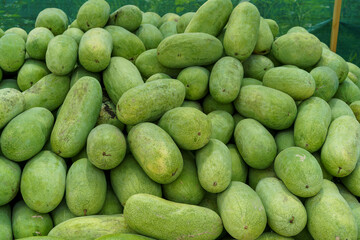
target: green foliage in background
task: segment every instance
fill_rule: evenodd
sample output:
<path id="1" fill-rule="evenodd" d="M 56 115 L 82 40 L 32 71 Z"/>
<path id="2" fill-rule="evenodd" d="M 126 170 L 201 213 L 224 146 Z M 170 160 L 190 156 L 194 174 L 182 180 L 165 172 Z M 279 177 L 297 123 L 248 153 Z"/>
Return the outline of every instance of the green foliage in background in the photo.
<path id="1" fill-rule="evenodd" d="M 258 8 L 263 17 L 267 18 L 271 18 L 277 21 L 280 27 L 280 33 L 284 35 L 292 26 L 303 26 L 318 37 L 322 41 L 329 45 L 334 0 L 251 0 Z M 70 21 L 75 20 L 78 9 L 86 0 L 0 0 L 0 28 L 5 30 L 11 27 L 20 27 L 29 32 L 33 28 L 37 14 L 43 9 L 49 7 L 53 7 L 60 8 L 68 14 Z M 360 65 L 360 0 L 343 0 L 339 39 L 337 52 L 347 60 Z M 137 5 L 143 11 L 151 11 L 159 13 L 161 15 L 170 12 L 176 13 L 180 15 L 190 11 L 196 11 L 206 0 L 107 0 L 113 11 L 124 5 L 130 4 Z M 235 5 L 244 0 L 232 0 L 233 4 Z"/>

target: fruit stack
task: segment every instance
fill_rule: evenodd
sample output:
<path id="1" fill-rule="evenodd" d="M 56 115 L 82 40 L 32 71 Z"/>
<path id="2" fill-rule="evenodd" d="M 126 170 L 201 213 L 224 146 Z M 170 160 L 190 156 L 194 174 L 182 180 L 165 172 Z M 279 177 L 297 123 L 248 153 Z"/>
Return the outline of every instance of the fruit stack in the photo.
<path id="1" fill-rule="evenodd" d="M 87 240 L 125 240 L 158 239 L 162 240 L 277 239 L 354 240 L 360 236 L 360 166 L 358 162 L 360 155 L 360 68 L 333 52 L 316 37 L 299 26 L 278 37 L 279 28 L 274 20 L 262 18 L 256 6 L 246 1 L 234 6 L 230 0 L 208 0 L 196 11 L 179 16 L 173 13 L 160 16 L 152 12 L 141 12 L 137 6 L 127 5 L 110 14 L 110 5 L 105 0 L 88 0 L 79 9 L 76 20 L 69 25 L 67 16 L 61 9 L 49 8 L 39 13 L 34 29 L 28 33 L 19 28 L 12 28 L 0 34 L 0 239 Z"/>

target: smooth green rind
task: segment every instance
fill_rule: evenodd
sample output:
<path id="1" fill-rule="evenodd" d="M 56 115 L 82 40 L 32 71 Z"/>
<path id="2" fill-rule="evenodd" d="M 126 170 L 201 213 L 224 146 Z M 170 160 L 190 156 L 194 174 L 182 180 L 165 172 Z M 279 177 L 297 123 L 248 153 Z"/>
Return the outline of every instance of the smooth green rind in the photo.
<path id="1" fill-rule="evenodd" d="M 294 236 L 295 237 L 290 239 L 297 240 L 313 240 L 313 239 L 306 226 L 306 228 L 303 229 L 303 231 L 301 231 L 298 235 Z M 277 240 L 276 238 L 275 240 Z"/>
<path id="2" fill-rule="evenodd" d="M 123 207 L 119 201 L 112 188 L 108 184 L 105 201 L 103 206 L 101 210 L 98 214 L 101 215 L 107 215 L 122 214 L 123 212 Z"/>
<path id="3" fill-rule="evenodd" d="M 272 61 L 268 58 L 264 56 L 260 55 L 252 55 L 243 62 L 244 70 L 245 77 L 249 78 L 253 78 L 262 81 L 265 74 L 268 70 L 274 68 L 274 65 Z"/>
<path id="4" fill-rule="evenodd" d="M 14 28 L 10 28 L 5 31 L 5 34 L 13 33 L 18 35 L 23 38 L 26 43 L 27 39 L 27 33 L 24 29 L 16 27 L 12 27 Z"/>
<path id="5" fill-rule="evenodd" d="M 180 17 L 180 16 L 174 13 L 168 13 L 164 14 L 161 18 L 161 22 L 160 25 L 168 21 L 173 21 L 178 22 L 178 21 Z"/>
<path id="6" fill-rule="evenodd" d="M 2 206 L 12 201 L 18 193 L 20 184 L 21 171 L 20 166 L 16 163 L 9 160 L 1 156 L 0 157 L 0 179 L 2 183 L 2 185 L 0 185 L 0 206 Z"/>
<path id="7" fill-rule="evenodd" d="M 165 112 L 181 105 L 185 97 L 185 88 L 182 83 L 176 80 L 161 79 L 156 81 L 140 85 L 131 89 L 124 93 L 117 104 L 117 109 L 116 114 L 119 120 L 125 124 L 135 124 L 147 121 L 154 121 L 160 118 Z"/>
<path id="8" fill-rule="evenodd" d="M 281 67 L 277 67 L 271 69 L 266 72 L 264 76 L 262 81 L 264 86 L 276 89 L 288 94 L 296 101 L 304 100 L 310 97 L 314 94 L 316 86 L 315 81 L 312 76 L 307 72 L 301 69 L 295 68 Z"/>
<path id="9" fill-rule="evenodd" d="M 172 78 L 168 75 L 164 73 L 156 73 L 152 75 L 145 81 L 148 82 L 155 81 L 161 79 L 170 79 Z"/>
<path id="10" fill-rule="evenodd" d="M 357 162 L 360 155 L 360 126 L 358 122 L 355 118 L 348 116 L 341 116 L 332 122 L 329 128 L 327 137 L 321 151 L 321 160 L 326 170 L 332 175 L 336 177 L 344 177 L 350 174 L 355 168 Z"/>
<path id="11" fill-rule="evenodd" d="M 217 196 L 217 202 L 222 220 L 226 231 L 233 237 L 237 239 L 257 239 L 265 229 L 267 221 L 264 207 L 259 197 L 254 190 L 244 183 L 233 181 L 228 188 Z"/>
<path id="12" fill-rule="evenodd" d="M 219 212 L 217 204 L 217 194 L 213 193 L 205 192 L 205 195 L 202 201 L 198 204 L 199 206 L 207 208 L 212 210 L 218 214 L 219 214 Z"/>
<path id="13" fill-rule="evenodd" d="M 33 108 L 24 112 L 13 119 L 9 123 L 4 129 L 1 135 L 1 150 L 4 156 L 11 160 L 19 162 L 27 160 L 39 153 L 45 144 L 49 137 L 54 123 L 54 118 L 51 112 L 44 108 Z"/>
<path id="14" fill-rule="evenodd" d="M 355 116 L 353 112 L 349 106 L 342 100 L 336 98 L 332 98 L 328 103 L 331 108 L 332 117 L 332 121 L 334 121 L 336 118 L 347 115 L 355 118 Z"/>
<path id="15" fill-rule="evenodd" d="M 129 227 L 124 218 L 122 214 L 117 214 L 115 215 L 104 215 L 90 216 L 78 217 L 70 219 L 56 226 L 50 231 L 48 236 L 57 237 L 66 240 L 94 240 L 100 237 L 111 234 L 120 233 L 134 233 L 134 231 Z"/>
<path id="16" fill-rule="evenodd" d="M 104 172 L 92 165 L 88 159 L 84 158 L 77 161 L 71 165 L 67 174 L 66 181 L 66 202 L 71 212 L 77 216 L 81 216 L 92 215 L 97 214 L 102 208 L 105 201 L 106 194 L 106 190 L 107 186 Z"/>
<path id="17" fill-rule="evenodd" d="M 347 78 L 348 78 L 352 81 L 359 87 L 360 83 L 360 82 L 356 75 L 351 72 L 349 72 Z"/>
<path id="18" fill-rule="evenodd" d="M 177 34 L 177 22 L 173 21 L 169 21 L 162 24 L 159 29 L 162 34 L 164 39 L 170 36 Z"/>
<path id="19" fill-rule="evenodd" d="M 326 66 L 329 67 L 335 71 L 338 77 L 338 80 L 340 84 L 345 81 L 349 71 L 349 68 L 345 60 L 339 55 L 333 52 L 329 49 L 323 49 L 322 56 L 320 60 L 317 64 L 316 67 L 322 66 Z"/>
<path id="20" fill-rule="evenodd" d="M 47 213 L 55 209 L 60 203 L 63 198 L 65 190 L 66 172 L 67 169 L 65 161 L 60 157 L 49 151 L 42 151 L 26 163 L 22 173 L 20 189 L 23 198 L 28 207 L 35 211 L 42 213 Z"/>
<path id="21" fill-rule="evenodd" d="M 351 81 L 351 80 L 347 78 L 340 84 L 338 89 L 334 97 L 342 100 L 348 104 L 350 105 L 353 102 L 360 100 L 360 90 L 356 84 Z"/>
<path id="22" fill-rule="evenodd" d="M 307 214 L 305 208 L 300 200 L 287 189 L 283 182 L 282 182 L 276 178 L 271 177 L 263 179 L 257 184 L 256 191 L 264 205 L 269 225 L 273 231 L 283 236 L 289 237 L 294 236 L 298 234 L 305 228 L 307 220 Z"/>
<path id="23" fill-rule="evenodd" d="M 70 88 L 80 79 L 85 76 L 92 77 L 96 79 L 100 82 L 101 82 L 101 74 L 99 73 L 95 73 L 87 71 L 87 70 L 80 65 L 78 65 L 74 71 L 73 71 L 71 75 Z"/>
<path id="24" fill-rule="evenodd" d="M 347 63 L 349 70 L 349 72 L 353 73 L 359 80 L 360 78 L 360 68 L 356 65 L 354 63 L 348 62 Z"/>
<path id="25" fill-rule="evenodd" d="M 17 84 L 16 80 L 12 79 L 4 79 L 4 80 L 0 82 L 0 89 L 11 88 L 15 89 L 19 91 L 20 91 L 20 89 Z"/>
<path id="26" fill-rule="evenodd" d="M 122 27 L 132 32 L 139 28 L 139 27 L 142 22 L 142 13 L 140 9 L 137 6 L 133 5 L 125 5 L 120 8 L 111 14 L 109 20 L 108 24 L 110 25 L 114 25 Z"/>
<path id="27" fill-rule="evenodd" d="M 351 174 L 345 177 L 341 178 L 341 181 L 344 185 L 352 194 L 356 196 L 360 196 L 360 188 L 359 184 L 360 180 L 360 163 L 358 160 L 354 170 L 351 173 Z"/>
<path id="28" fill-rule="evenodd" d="M 322 54 L 323 50 L 320 43 L 319 39 L 315 36 L 309 33 L 299 32 L 292 32 L 284 35 L 278 38 L 273 42 L 272 49 L 273 54 L 277 60 L 284 64 L 288 64 L 297 66 L 301 68 L 305 68 L 313 66 L 321 59 Z"/>
<path id="29" fill-rule="evenodd" d="M 316 88 L 313 96 L 322 98 L 326 101 L 329 101 L 336 93 L 338 89 L 339 85 L 338 76 L 337 78 L 336 72 L 334 72 L 331 68 L 323 66 L 324 67 L 317 67 L 313 69 L 310 73 L 315 81 L 316 85 Z"/>
<path id="30" fill-rule="evenodd" d="M 231 181 L 237 181 L 245 183 L 248 175 L 248 167 L 247 165 L 242 158 L 235 144 L 228 144 L 227 146 L 230 151 L 232 163 L 232 168 Z"/>
<path id="31" fill-rule="evenodd" d="M 113 48 L 113 42 L 112 37 L 110 33 L 104 29 L 100 28 L 95 28 L 86 32 L 83 36 L 80 42 L 79 47 L 79 61 L 82 66 L 87 70 L 91 72 L 100 72 L 107 68 L 110 62 Z"/>
<path id="32" fill-rule="evenodd" d="M 266 169 L 255 169 L 250 167 L 248 175 L 249 175 L 248 179 L 248 183 L 251 188 L 255 190 L 258 183 L 260 181 L 265 178 L 272 177 L 276 177 L 275 171 L 274 170 L 273 165 Z"/>
<path id="33" fill-rule="evenodd" d="M 118 128 L 122 131 L 124 130 L 125 125 L 118 120 L 116 116 L 116 106 L 110 101 L 105 101 L 104 103 L 103 101 L 101 108 L 98 119 L 97 118 L 96 126 L 103 124 L 110 124 Z"/>
<path id="34" fill-rule="evenodd" d="M 340 194 L 335 184 L 325 179 L 321 191 L 315 196 L 306 200 L 305 205 L 308 215 L 308 220 L 307 227 L 311 235 L 316 239 L 357 239 L 357 235 L 358 231 L 354 216 L 352 215 L 350 207 L 345 200 Z"/>
<path id="35" fill-rule="evenodd" d="M 279 34 L 279 27 L 276 21 L 272 19 L 265 19 L 265 20 L 268 24 L 272 33 L 274 38 L 278 36 L 277 35 Z"/>
<path id="36" fill-rule="evenodd" d="M 100 169 L 107 170 L 117 167 L 123 160 L 125 156 L 127 147 L 126 140 L 122 132 L 116 127 L 112 125 L 106 124 L 102 124 L 92 129 L 87 138 L 87 153 L 89 161 L 95 166 Z"/>
<path id="37" fill-rule="evenodd" d="M 213 68 L 211 72 L 209 83 L 209 88 L 211 96 L 218 102 L 223 103 L 231 103 L 236 99 L 239 94 L 244 73 L 244 69 L 240 61 L 235 58 L 231 57 L 224 57 L 217 61 Z"/>
<path id="38" fill-rule="evenodd" d="M 150 24 L 155 26 L 156 27 L 160 27 L 161 23 L 161 16 L 154 12 L 144 12 L 142 16 L 142 21 L 141 25 L 146 24 Z"/>
<path id="39" fill-rule="evenodd" d="M 287 33 L 301 32 L 302 33 L 308 33 L 308 31 L 304 28 L 300 26 L 295 26 L 291 28 L 290 28 Z"/>
<path id="40" fill-rule="evenodd" d="M 102 92 L 101 87 L 98 81 L 91 77 L 83 77 L 72 87 L 66 97 L 62 106 L 56 122 L 52 131 L 50 140 L 53 151 L 59 155 L 66 158 L 75 156 L 85 145 L 87 137 L 91 130 L 95 125 L 101 108 L 102 100 Z"/>
<path id="41" fill-rule="evenodd" d="M 160 240 L 192 239 L 197 240 L 215 240 L 221 233 L 223 228 L 220 217 L 213 211 L 209 209 L 197 206 L 171 202 L 152 195 L 144 194 L 138 194 L 133 196 L 128 200 L 124 210 L 124 215 L 127 222 L 132 229 L 141 234 L 153 237 Z M 148 209 L 148 211 L 138 211 L 139 208 L 144 209 Z"/>
<path id="42" fill-rule="evenodd" d="M 69 28 L 62 34 L 65 35 L 72 37 L 75 40 L 78 45 L 80 44 L 81 39 L 84 34 L 84 33 L 81 29 L 75 28 Z"/>
<path id="43" fill-rule="evenodd" d="M 160 63 L 165 66 L 171 68 L 183 68 L 191 66 L 198 66 L 207 65 L 211 64 L 215 62 L 222 56 L 223 52 L 223 47 L 220 41 L 215 37 L 205 33 L 185 33 L 181 34 L 177 34 L 169 37 L 163 40 L 159 45 L 157 49 L 157 58 Z"/>
<path id="44" fill-rule="evenodd" d="M 28 207 L 26 205 L 24 201 L 18 201 L 14 206 L 12 212 L 12 225 L 14 237 L 16 239 L 34 236 L 47 236 L 49 232 L 53 227 L 53 223 L 51 218 L 49 214 L 42 214 L 32 210 Z"/>
<path id="45" fill-rule="evenodd" d="M 132 128 L 128 136 L 128 140 L 131 151 L 137 161 L 150 178 L 156 182 L 163 184 L 167 184 L 173 182 L 178 177 L 182 170 L 183 166 L 183 160 L 180 151 L 173 140 L 171 138 L 165 131 L 156 125 L 151 123 L 141 123 Z"/>
<path id="46" fill-rule="evenodd" d="M 183 107 L 191 107 L 201 111 L 203 111 L 202 107 L 200 103 L 196 101 L 184 101 L 182 105 L 180 106 Z"/>
<path id="47" fill-rule="evenodd" d="M 5 71 L 10 72 L 16 72 L 23 64 L 25 60 L 25 42 L 20 36 L 16 34 L 11 33 L 5 35 L 1 38 L 0 39 L 0 68 Z"/>
<path id="48" fill-rule="evenodd" d="M 275 139 L 278 153 L 287 148 L 295 146 L 294 135 L 294 131 L 291 127 L 290 129 L 280 131 L 275 135 Z"/>
<path id="49" fill-rule="evenodd" d="M 235 125 L 235 128 L 236 126 L 240 121 L 246 119 L 238 113 L 235 113 L 233 116 L 234 121 Z"/>
<path id="50" fill-rule="evenodd" d="M 185 98 L 189 100 L 198 100 L 204 97 L 205 97 L 208 92 L 209 79 L 210 73 L 206 68 L 195 66 L 191 67 L 188 67 L 182 70 L 179 74 L 177 78 L 177 79 L 183 83 L 186 89 L 186 94 Z"/>
<path id="51" fill-rule="evenodd" d="M 212 131 L 211 122 L 208 116 L 196 109 L 192 108 L 183 107 L 179 107 L 168 111 L 163 115 L 158 124 L 161 128 L 165 130 L 174 140 L 179 147 L 186 150 L 196 150 L 201 148 L 206 145 L 209 141 L 212 135 Z"/>
<path id="52" fill-rule="evenodd" d="M 106 235 L 102 237 L 95 239 L 98 240 L 154 240 L 151 238 L 149 238 L 141 235 L 133 234 L 119 233 L 121 234 L 116 234 Z"/>
<path id="53" fill-rule="evenodd" d="M 211 134 L 210 138 L 213 139 L 217 139 L 226 144 L 228 143 L 233 135 L 235 125 L 233 117 L 229 113 L 225 111 L 217 110 L 218 111 L 213 111 L 208 114 L 207 116 L 210 121 L 211 125 Z"/>
<path id="54" fill-rule="evenodd" d="M 0 89 L 0 129 L 4 127 L 8 122 L 19 114 L 24 111 L 25 107 L 25 101 L 23 96 L 20 91 L 10 88 L 6 88 L 4 89 Z M 16 85 L 16 80 L 15 83 Z"/>
<path id="55" fill-rule="evenodd" d="M 28 237 L 19 239 L 16 240 L 64 240 L 64 239 L 56 237 L 44 236 L 36 236 L 32 237 Z"/>
<path id="56" fill-rule="evenodd" d="M 111 184 L 114 191 L 122 206 L 125 206 L 127 200 L 133 195 L 140 193 L 145 193 L 160 197 L 162 196 L 162 192 L 160 184 L 157 183 L 150 179 L 136 161 L 132 155 L 127 155 L 122 163 L 117 167 L 111 170 L 110 174 Z"/>
<path id="57" fill-rule="evenodd" d="M 256 240 L 293 240 L 293 238 L 285 237 L 278 234 L 274 232 L 265 232 L 261 234 Z M 306 239 L 301 239 L 304 240 Z"/>
<path id="58" fill-rule="evenodd" d="M 218 193 L 224 191 L 229 185 L 231 181 L 231 171 L 232 161 L 230 151 L 225 144 L 220 141 L 216 139 L 210 139 L 209 143 L 204 147 L 196 152 L 196 163 L 198 174 L 199 180 L 202 187 L 207 191 L 213 193 Z"/>
<path id="59" fill-rule="evenodd" d="M 11 219 L 11 209 L 10 205 L 3 205 L 5 206 L 0 206 L 0 227 L 1 225 L 0 232 L 0 236 L 1 236 L 3 240 L 13 240 L 12 228 Z"/>
<path id="60" fill-rule="evenodd" d="M 234 8 L 231 14 L 226 30 L 223 43 L 226 54 L 233 57 L 237 58 L 241 61 L 247 59 L 251 55 L 255 48 L 256 44 L 258 40 L 260 24 L 260 14 L 256 6 L 251 3 L 247 2 L 242 2 Z"/>
<path id="61" fill-rule="evenodd" d="M 58 108 L 63 102 L 69 90 L 70 86 L 70 78 L 67 76 L 58 76 L 54 74 L 50 74 L 42 78 L 31 87 L 22 93 L 25 100 L 25 109 L 30 109 L 34 107 L 42 107 L 52 111 Z"/>
<path id="62" fill-rule="evenodd" d="M 146 51 L 139 55 L 139 56 L 135 62 L 135 64 L 138 69 L 142 75 L 146 78 L 148 78 L 153 75 L 157 73 L 164 73 L 172 77 L 176 77 L 179 73 L 181 69 L 176 69 L 168 68 L 162 65 L 158 62 L 157 55 L 157 51 L 156 49 L 152 49 Z"/>
<path id="63" fill-rule="evenodd" d="M 360 204 L 355 196 L 352 195 L 346 188 L 339 184 L 337 184 L 338 189 L 343 198 L 345 199 L 349 206 L 357 224 L 357 225 L 358 230 L 360 226 Z M 359 235 L 359 229 L 358 231 L 358 240 L 360 236 Z"/>
<path id="64" fill-rule="evenodd" d="M 69 209 L 66 203 L 65 196 L 63 199 L 57 207 L 51 212 L 51 216 L 53 220 L 55 226 L 63 222 L 72 218 L 76 217 Z"/>
<path id="65" fill-rule="evenodd" d="M 143 43 L 145 47 L 147 50 L 152 49 L 156 49 L 160 43 L 164 38 L 160 30 L 155 26 L 151 24 L 142 24 L 136 32 L 136 34 L 140 39 Z"/>
<path id="66" fill-rule="evenodd" d="M 351 102 L 350 107 L 354 114 L 357 120 L 360 122 L 360 101 L 356 101 L 352 103 Z"/>
<path id="67" fill-rule="evenodd" d="M 69 26 L 68 28 L 77 28 L 81 30 L 77 22 L 77 19 L 75 19 Z"/>
<path id="68" fill-rule="evenodd" d="M 31 58 L 39 60 L 44 60 L 45 58 L 47 48 L 50 41 L 54 36 L 52 32 L 48 29 L 43 27 L 38 27 L 29 32 L 28 37 L 26 43 L 26 51 L 29 55 Z"/>
<path id="69" fill-rule="evenodd" d="M 133 63 L 124 58 L 120 57 L 112 57 L 109 66 L 103 73 L 103 81 L 107 92 L 110 98 L 114 104 L 117 104 L 120 98 L 124 93 L 130 89 L 140 85 L 144 83 L 139 71 Z"/>
<path id="70" fill-rule="evenodd" d="M 263 125 L 257 121 L 253 119 L 244 119 L 238 123 L 235 129 L 234 136 L 237 147 L 240 153 L 244 160 L 250 167 L 258 169 L 264 169 L 269 167 L 273 162 L 276 156 L 277 152 L 277 148 L 276 143 L 274 138 Z"/>
<path id="71" fill-rule="evenodd" d="M 74 69 L 77 59 L 78 45 L 73 38 L 66 35 L 57 36 L 50 40 L 46 54 L 46 65 L 51 72 L 57 75 L 66 75 L 70 73 Z"/>
<path id="72" fill-rule="evenodd" d="M 90 0 L 86 2 L 80 7 L 80 8 L 77 14 L 77 18 L 76 18 L 78 26 L 85 32 L 91 29 L 99 27 L 101 28 L 105 26 L 108 21 L 110 14 L 110 7 L 108 3 L 104 0 Z"/>
<path id="73" fill-rule="evenodd" d="M 244 87 L 250 85 L 263 85 L 262 81 L 256 79 L 250 78 L 243 78 L 242 82 L 242 86 L 240 87 Z"/>
<path id="74" fill-rule="evenodd" d="M 26 90 L 32 86 L 42 78 L 50 73 L 50 72 L 47 68 L 45 63 L 40 61 L 29 59 L 28 59 L 20 69 L 18 73 L 17 79 L 17 83 L 22 92 Z"/>
<path id="75" fill-rule="evenodd" d="M 255 85 L 252 85 L 241 88 L 240 93 L 238 97 L 234 102 L 235 107 L 240 114 L 246 117 L 252 118 L 257 120 L 264 125 L 272 129 L 281 130 L 289 128 L 293 123 L 296 117 L 297 111 L 296 105 L 293 99 L 288 95 L 280 91 L 263 86 Z"/>
<path id="76" fill-rule="evenodd" d="M 207 114 L 213 111 L 220 110 L 226 111 L 227 112 L 231 114 L 234 114 L 234 107 L 232 103 L 225 104 L 217 102 L 211 95 L 207 95 L 204 99 L 202 105 L 203 103 L 203 109 L 205 114 Z"/>
<path id="77" fill-rule="evenodd" d="M 298 114 L 294 126 L 294 137 L 295 145 L 299 147 L 303 148 L 312 153 L 317 151 L 321 148 L 325 141 L 327 136 L 329 126 L 331 122 L 331 109 L 328 103 L 322 99 L 317 97 L 312 97 L 307 100 L 302 102 L 298 108 Z"/>
<path id="78" fill-rule="evenodd" d="M 276 174 L 284 183 L 291 193 L 299 197 L 311 197 L 316 195 L 320 191 L 323 181 L 323 177 L 322 170 L 318 162 L 313 155 L 304 149 L 297 147 L 291 147 L 286 149 L 279 153 L 275 160 L 274 165 L 274 169 Z"/>
<path id="79" fill-rule="evenodd" d="M 181 173 L 177 179 L 173 182 L 169 184 L 162 185 L 164 197 L 169 200 L 175 202 L 191 204 L 196 205 L 200 203 L 204 197 L 205 191 L 201 186 L 198 176 L 195 161 L 195 157 L 189 152 L 183 151 L 182 155 L 184 162 L 183 169 Z"/>
<path id="80" fill-rule="evenodd" d="M 60 9 L 56 8 L 46 8 L 38 14 L 37 19 L 36 17 L 35 27 L 44 27 L 50 30 L 55 36 L 58 35 L 62 34 L 68 27 L 68 18 L 65 12 Z"/>
<path id="81" fill-rule="evenodd" d="M 195 12 L 188 12 L 184 14 L 183 14 L 179 19 L 176 26 L 177 28 L 177 33 L 184 33 L 186 28 L 189 24 L 191 20 L 195 14 Z"/>
<path id="82" fill-rule="evenodd" d="M 265 19 L 261 17 L 260 19 L 259 32 L 259 33 L 256 45 L 255 44 L 254 53 L 257 54 L 264 55 L 269 53 L 272 47 L 272 45 L 274 41 L 274 37 L 271 29 L 269 25 Z"/>
<path id="83" fill-rule="evenodd" d="M 140 38 L 139 38 L 134 34 L 130 32 L 124 28 L 117 26 L 108 26 L 104 28 L 112 35 L 113 43 L 113 47 L 112 56 L 117 56 L 125 58 L 130 61 L 134 63 L 137 58 L 140 54 L 146 50 L 144 45 Z"/>
<path id="84" fill-rule="evenodd" d="M 321 161 L 321 156 L 320 152 L 316 152 L 311 154 L 315 157 L 319 164 L 322 170 L 323 174 L 323 179 L 326 179 L 331 181 L 333 178 L 333 176 L 329 173 L 327 171 L 323 165 Z"/>
<path id="85" fill-rule="evenodd" d="M 216 36 L 219 34 L 226 24 L 233 9 L 232 1 L 228 0 L 209 0 L 204 3 L 197 11 L 186 28 L 184 32 L 189 33 L 201 32 Z"/>

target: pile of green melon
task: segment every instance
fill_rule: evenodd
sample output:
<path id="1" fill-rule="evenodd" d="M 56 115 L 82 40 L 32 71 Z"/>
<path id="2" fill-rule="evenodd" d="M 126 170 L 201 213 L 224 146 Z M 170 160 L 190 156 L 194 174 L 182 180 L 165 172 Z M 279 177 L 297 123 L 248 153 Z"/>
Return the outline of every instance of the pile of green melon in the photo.
<path id="1" fill-rule="evenodd" d="M 12 28 L 0 34 L 0 239 L 85 240 L 213 240 L 217 239 L 262 240 L 308 239 L 323 240 L 360 240 L 360 168 L 360 68 L 333 52 L 316 37 L 300 27 L 293 27 L 286 35 L 278 36 L 279 28 L 274 20 L 262 18 L 256 6 L 248 2 L 233 6 L 230 0 L 208 0 L 196 11 L 179 16 L 171 12 L 161 17 L 153 12 L 142 12 L 137 6 L 125 5 L 111 14 L 108 2 L 102 0 L 88 0 L 79 9 L 76 20 L 69 25 L 67 16 L 61 9 L 47 8 L 39 13 L 33 30 L 27 33 L 22 28 Z"/>

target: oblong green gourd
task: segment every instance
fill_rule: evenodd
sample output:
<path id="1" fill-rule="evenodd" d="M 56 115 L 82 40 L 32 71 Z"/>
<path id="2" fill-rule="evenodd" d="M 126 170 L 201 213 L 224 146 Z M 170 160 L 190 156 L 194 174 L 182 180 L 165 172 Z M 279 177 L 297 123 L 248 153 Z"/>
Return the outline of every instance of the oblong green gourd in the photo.
<path id="1" fill-rule="evenodd" d="M 65 161 L 60 157 L 49 151 L 42 151 L 26 163 L 21 178 L 21 184 L 20 188 L 22 196 L 27 206 L 36 211 L 42 213 L 47 213 L 55 209 L 60 203 L 63 198 L 65 190 L 66 173 L 67 167 Z"/>
<path id="2" fill-rule="evenodd" d="M 128 135 L 129 146 L 132 153 L 139 164 L 151 179 L 158 183 L 165 184 L 173 182 L 178 177 L 182 170 L 183 166 L 183 160 L 180 151 L 173 140 L 171 138 L 163 129 L 152 123 L 142 123 L 133 127 Z"/>
<path id="3" fill-rule="evenodd" d="M 51 138 L 50 139 L 52 148 L 55 153 L 63 157 L 72 157 L 79 153 L 85 145 L 88 134 L 95 125 L 101 108 L 102 98 L 102 91 L 98 80 L 91 77 L 83 77 L 71 88 L 64 101 L 51 134 Z"/>
<path id="4" fill-rule="evenodd" d="M 268 223 L 272 230 L 281 235 L 289 237 L 294 236 L 298 234 L 305 228 L 307 220 L 307 214 L 305 208 L 300 200 L 287 189 L 285 185 L 281 181 L 276 178 L 264 178 L 257 184 L 256 191 L 262 201 L 264 205 L 265 209 L 268 219 Z"/>
<path id="5" fill-rule="evenodd" d="M 29 159 L 37 154 L 43 147 L 47 141 L 54 123 L 54 118 L 51 112 L 44 108 L 37 107 L 28 110 L 19 115 L 10 121 L 8 125 L 4 129 L 1 135 L 0 143 L 2 152 L 4 156 L 14 161 L 24 161 Z"/>
<path id="6" fill-rule="evenodd" d="M 130 228 L 141 234 L 163 240 L 187 239 L 190 238 L 196 240 L 215 240 L 221 233 L 223 228 L 220 217 L 213 211 L 209 209 L 193 205 L 177 203 L 171 202 L 158 197 L 146 194 L 136 194 L 129 199 L 124 209 L 124 215 Z M 145 209 L 149 209 L 149 211 L 138 211 L 139 207 Z"/>
<path id="7" fill-rule="evenodd" d="M 77 216 L 81 216 L 94 215 L 98 213 L 102 208 L 105 201 L 106 191 L 106 180 L 104 172 L 92 165 L 88 159 L 84 158 L 77 161 L 71 165 L 67 174 L 66 181 L 66 202 L 71 212 Z"/>
<path id="8" fill-rule="evenodd" d="M 284 183 L 291 193 L 299 197 L 311 197 L 316 195 L 320 191 L 323 181 L 323 177 L 322 170 L 318 162 L 313 155 L 304 149 L 297 147 L 291 147 L 286 149 L 279 153 L 275 160 L 274 165 L 274 169 L 276 174 Z"/>

